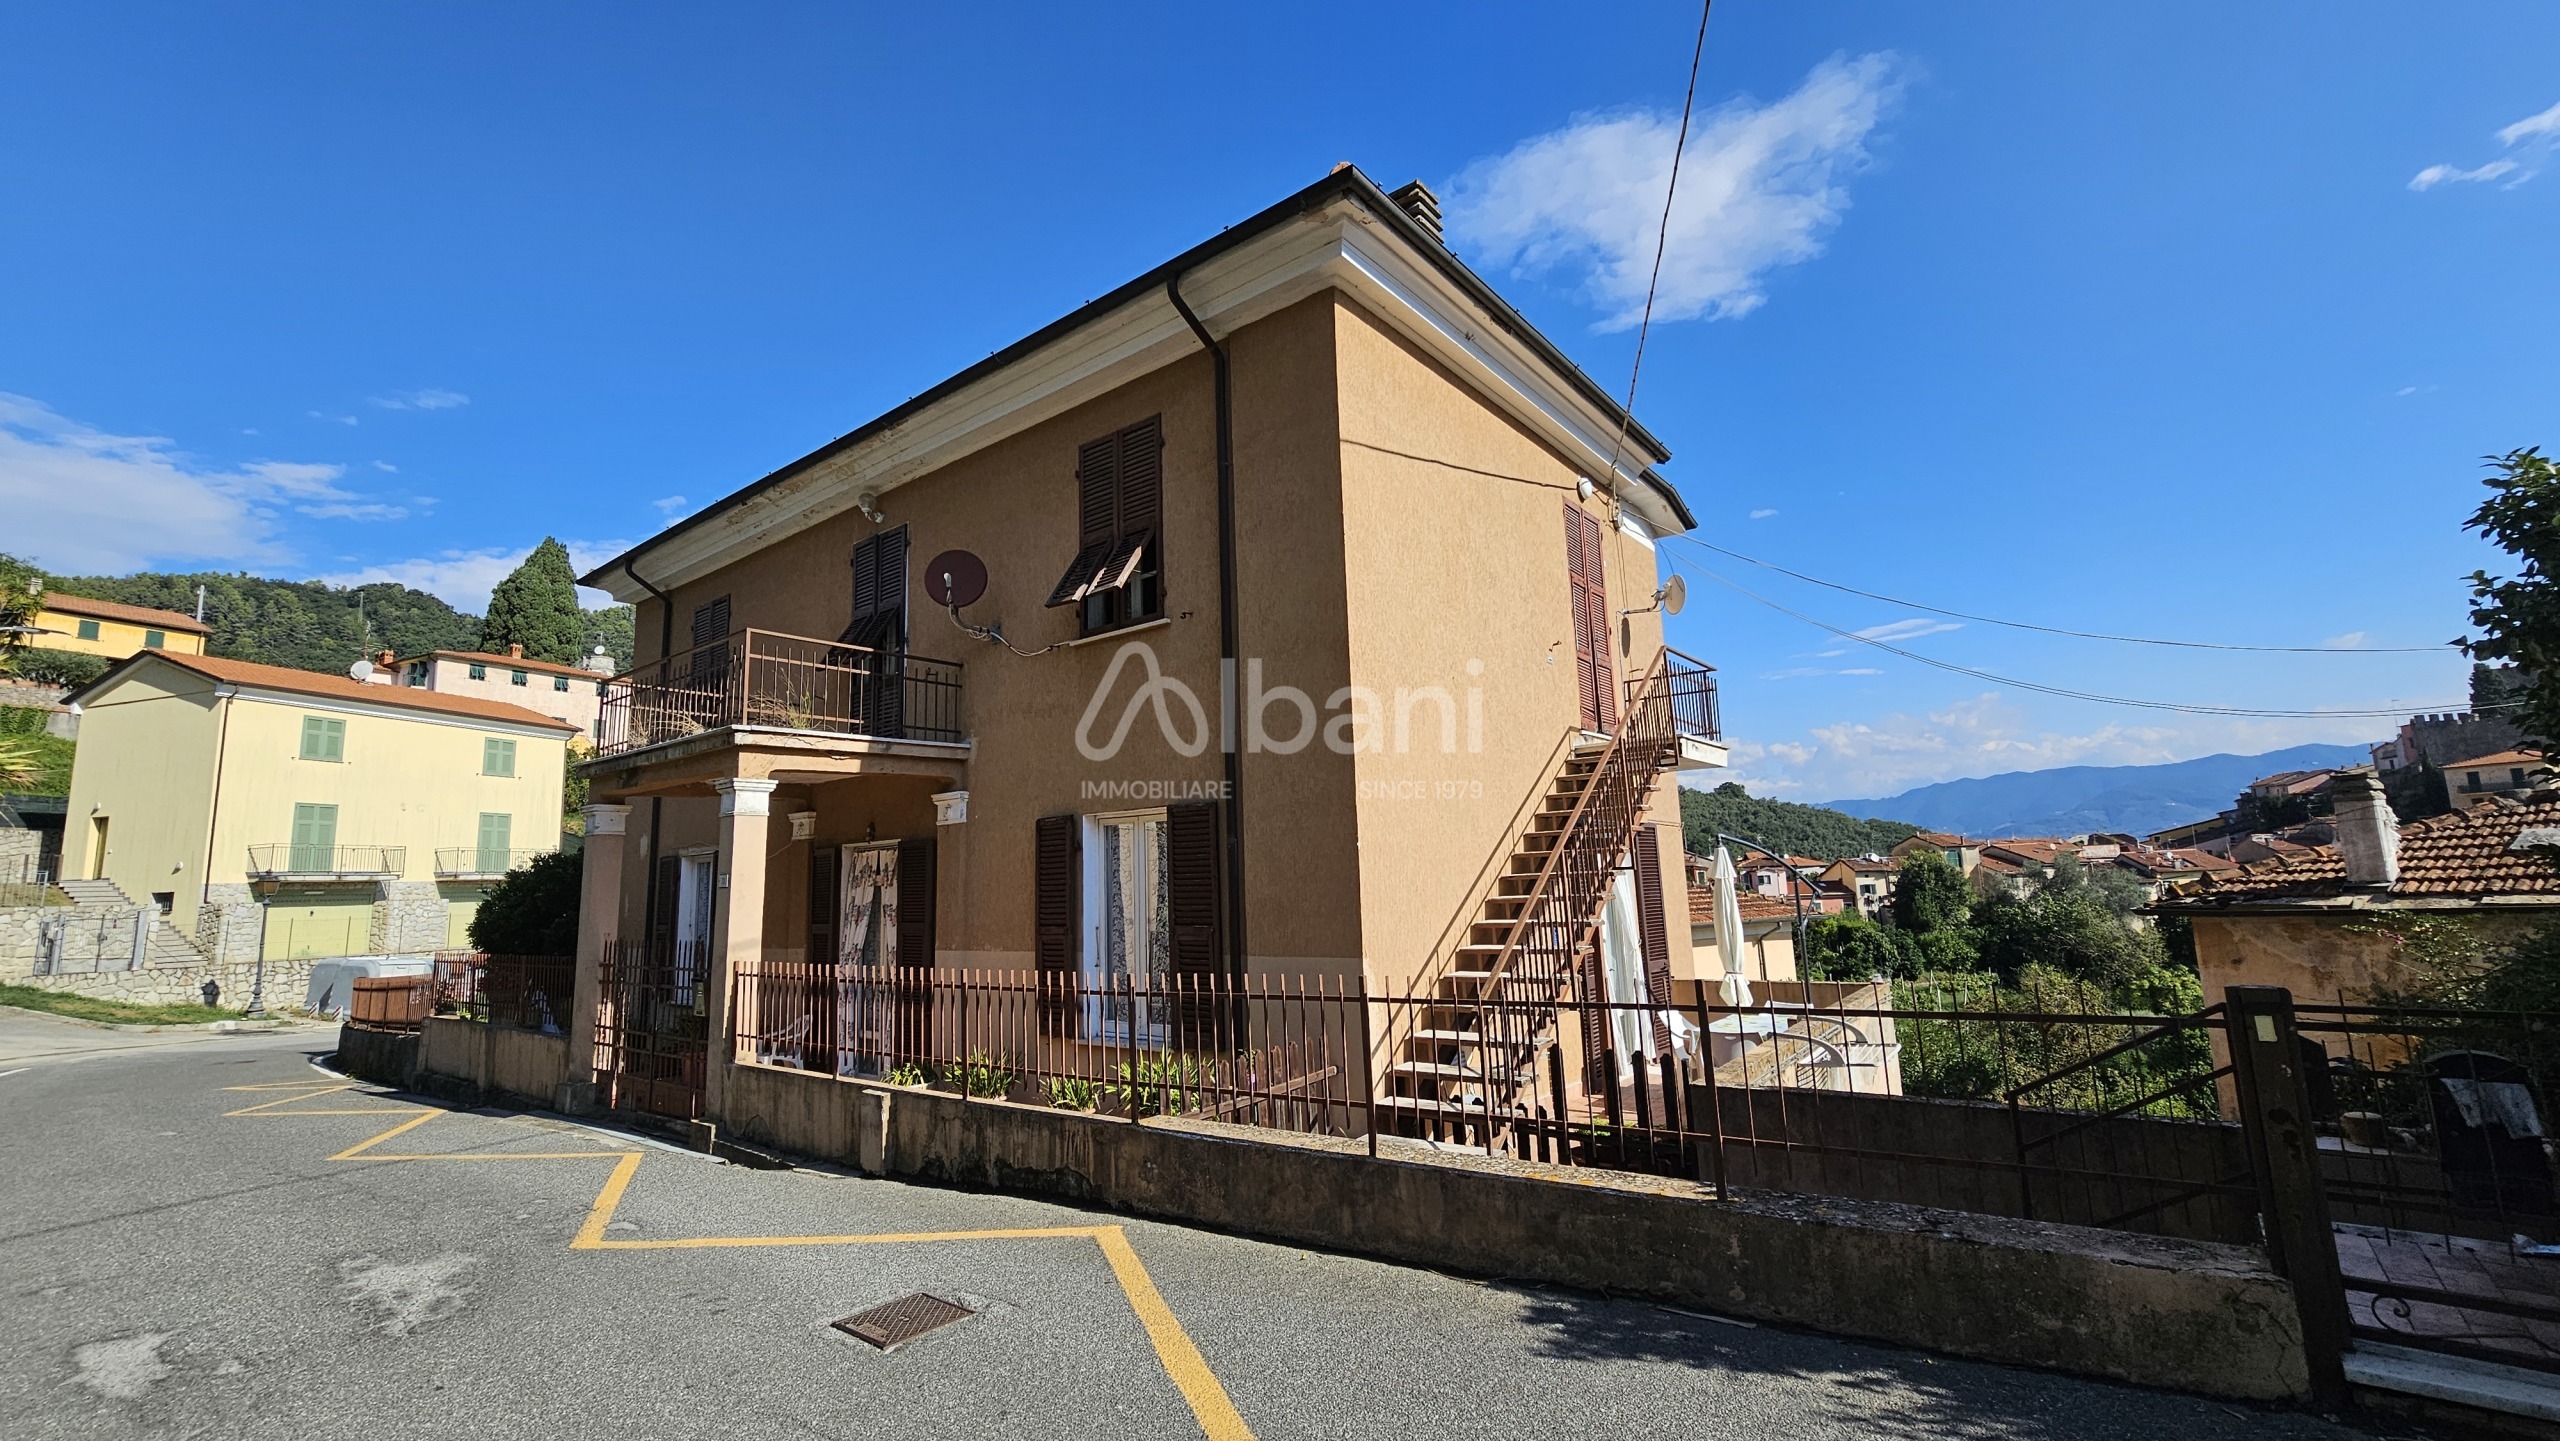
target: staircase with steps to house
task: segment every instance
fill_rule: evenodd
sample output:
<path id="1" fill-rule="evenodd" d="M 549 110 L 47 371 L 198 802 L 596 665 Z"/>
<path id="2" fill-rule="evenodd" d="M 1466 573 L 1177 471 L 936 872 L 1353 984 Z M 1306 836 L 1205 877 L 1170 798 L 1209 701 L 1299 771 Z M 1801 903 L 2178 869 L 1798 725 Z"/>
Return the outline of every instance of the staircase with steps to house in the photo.
<path id="1" fill-rule="evenodd" d="M 1421 987 L 1422 1000 L 1390 1015 L 1379 1106 L 1381 1124 L 1399 1134 L 1492 1145 L 1503 1116 L 1534 1111 L 1539 1098 L 1529 1093 L 1538 1057 L 1558 1041 L 1559 1003 L 1576 989 L 1617 869 L 1662 775 L 1680 762 L 1680 736 L 1670 710 L 1668 663 L 1660 663 L 1632 691 L 1616 738 L 1569 752 L 1463 941 Z"/>
<path id="2" fill-rule="evenodd" d="M 74 902 L 75 924 L 130 926 L 129 913 L 141 908 L 110 879 L 66 879 L 55 884 Z M 206 958 L 194 942 L 176 930 L 165 917 L 153 916 L 146 939 L 143 965 L 152 967 L 201 964 Z"/>

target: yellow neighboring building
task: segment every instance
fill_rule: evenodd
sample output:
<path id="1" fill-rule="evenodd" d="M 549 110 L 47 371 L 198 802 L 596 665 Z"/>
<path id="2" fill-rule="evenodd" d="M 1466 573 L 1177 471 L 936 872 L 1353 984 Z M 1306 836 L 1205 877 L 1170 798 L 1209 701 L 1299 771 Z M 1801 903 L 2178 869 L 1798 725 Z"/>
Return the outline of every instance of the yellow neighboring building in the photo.
<path id="1" fill-rule="evenodd" d="M 519 862 L 558 847 L 566 744 L 576 727 L 510 704 L 240 661 L 145 650 L 66 698 L 83 716 L 69 799 L 63 865 L 66 878 L 111 880 L 135 902 L 153 903 L 212 960 L 298 960 L 341 955 L 425 952 L 464 945 L 464 928 L 490 883 Z"/>
<path id="2" fill-rule="evenodd" d="M 33 622 L 39 633 L 30 640 L 36 648 L 96 655 L 119 661 L 147 649 L 164 649 L 174 654 L 203 655 L 209 628 L 186 614 L 48 591 Z"/>

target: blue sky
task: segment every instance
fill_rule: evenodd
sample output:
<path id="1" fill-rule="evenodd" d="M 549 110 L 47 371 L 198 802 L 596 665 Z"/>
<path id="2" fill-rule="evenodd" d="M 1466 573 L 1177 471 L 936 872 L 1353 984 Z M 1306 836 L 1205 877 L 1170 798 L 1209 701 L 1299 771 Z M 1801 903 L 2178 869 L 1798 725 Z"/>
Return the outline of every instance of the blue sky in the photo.
<path id="1" fill-rule="evenodd" d="M 287 576 L 398 577 L 475 608 L 512 558 L 548 531 L 595 557 L 803 452 L 1350 158 L 1390 185 L 1420 175 L 1450 196 L 1456 246 L 1609 387 L 1622 387 L 1696 11 L 1685 6 L 1412 8 L 1317 25 L 1303 7 L 1232 9 L 1207 29 L 1185 8 L 987 8 L 964 20 L 909 7 L 136 6 L 16 6 L 0 54 L 0 546 L 65 570 L 222 566 Z M 2484 453 L 2560 441 L 2559 173 L 2560 9 L 2535 3 L 2441 8 L 1723 3 L 1712 22 L 1674 249 L 1637 404 L 1713 543 L 1874 592 L 2060 627 L 2255 644 L 2429 645 L 2461 631 L 2464 574 L 2495 559 L 2462 532 Z M 1915 652 L 2007 676 L 2123 696 L 2266 709 L 2372 708 L 2458 700 L 2464 664 L 2449 655 L 2271 657 L 2116 646 L 1937 620 L 1674 547 L 1693 584 L 1675 642 L 1721 667 L 1742 778 L 1794 798 L 1881 794 L 1949 776 L 2379 737 L 2380 720 L 2203 717 L 2058 699 L 1877 654 L 1740 597 L 1705 569 L 1846 630 L 1894 627 Z"/>

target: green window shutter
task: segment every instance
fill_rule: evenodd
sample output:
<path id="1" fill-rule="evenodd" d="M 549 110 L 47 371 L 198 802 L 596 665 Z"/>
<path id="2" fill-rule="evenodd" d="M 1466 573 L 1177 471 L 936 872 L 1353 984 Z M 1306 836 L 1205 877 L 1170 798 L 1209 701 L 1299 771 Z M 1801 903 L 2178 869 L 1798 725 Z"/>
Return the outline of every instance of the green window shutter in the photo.
<path id="1" fill-rule="evenodd" d="M 481 663 L 471 663 L 468 667 L 468 677 L 473 680 L 486 680 L 486 665 Z"/>
<path id="2" fill-rule="evenodd" d="M 337 806 L 322 804 L 297 804 L 294 809 L 290 869 L 299 872 L 324 872 L 334 870 L 335 834 Z"/>
<path id="3" fill-rule="evenodd" d="M 510 863 L 512 815 L 500 813 L 481 813 L 478 818 L 477 857 L 477 870 L 486 873 L 508 871 Z"/>
<path id="4" fill-rule="evenodd" d="M 516 742 L 512 739 L 484 738 L 483 774 L 488 776 L 511 777 L 515 775 Z"/>
<path id="5" fill-rule="evenodd" d="M 528 676 L 526 671 L 519 669 L 511 670 L 511 684 L 517 686 L 526 686 L 528 682 Z"/>
<path id="6" fill-rule="evenodd" d="M 305 715 L 302 725 L 300 757 L 304 759 L 333 762 L 343 761 L 345 722 L 341 719 Z"/>
<path id="7" fill-rule="evenodd" d="M 99 640 L 101 636 L 100 623 L 94 620 L 84 620 L 77 623 L 78 639 L 93 641 Z"/>
<path id="8" fill-rule="evenodd" d="M 556 676 L 553 679 L 553 688 L 555 692 L 567 692 L 570 687 L 568 678 Z"/>
<path id="9" fill-rule="evenodd" d="M 164 631 L 153 629 L 144 631 L 144 643 L 146 648 L 163 648 L 166 644 L 166 636 Z"/>

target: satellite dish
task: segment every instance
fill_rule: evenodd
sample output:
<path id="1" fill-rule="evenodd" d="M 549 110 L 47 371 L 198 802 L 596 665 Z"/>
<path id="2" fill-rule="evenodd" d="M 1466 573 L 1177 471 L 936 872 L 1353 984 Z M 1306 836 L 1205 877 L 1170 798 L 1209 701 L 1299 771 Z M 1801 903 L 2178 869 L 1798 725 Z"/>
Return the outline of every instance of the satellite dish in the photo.
<path id="1" fill-rule="evenodd" d="M 1678 615 L 1685 604 L 1686 588 L 1684 578 L 1675 572 L 1664 584 L 1660 593 L 1660 601 L 1663 612 L 1668 615 Z"/>
<path id="2" fill-rule="evenodd" d="M 360 683 L 368 682 L 376 669 L 370 660 L 359 659 L 350 666 L 348 672 L 350 678 Z"/>
<path id="3" fill-rule="evenodd" d="M 989 576 L 984 563 L 970 551 L 954 549 L 938 554 L 927 564 L 924 574 L 924 587 L 927 595 L 937 605 L 956 608 L 971 605 L 984 596 Z"/>

